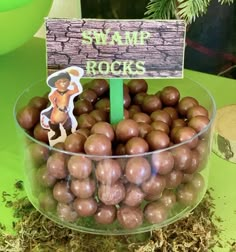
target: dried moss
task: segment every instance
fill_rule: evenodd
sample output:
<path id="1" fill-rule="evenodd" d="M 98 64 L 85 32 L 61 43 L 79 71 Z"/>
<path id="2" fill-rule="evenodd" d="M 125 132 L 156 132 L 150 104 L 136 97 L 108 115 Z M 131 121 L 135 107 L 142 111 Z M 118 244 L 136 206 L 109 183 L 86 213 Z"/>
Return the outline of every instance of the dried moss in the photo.
<path id="1" fill-rule="evenodd" d="M 104 251 L 109 252 L 127 251 L 140 252 L 160 252 L 203 251 L 209 251 L 217 245 L 220 246 L 219 239 L 220 229 L 214 222 L 214 204 L 209 190 L 203 200 L 199 205 L 189 216 L 166 227 L 138 236 L 101 236 L 82 233 L 62 227 L 42 215 L 37 211 L 33 207 L 26 197 L 18 198 L 16 193 L 12 196 L 4 192 L 2 196 L 5 206 L 13 208 L 14 216 L 18 218 L 13 224 L 14 235 L 6 233 L 4 226 L 0 225 L 0 251 L 16 252 L 37 251 L 48 252 L 46 251 L 69 252 L 100 252 Z M 18 182 L 17 190 L 22 189 Z M 232 248 L 236 245 L 232 243 Z"/>

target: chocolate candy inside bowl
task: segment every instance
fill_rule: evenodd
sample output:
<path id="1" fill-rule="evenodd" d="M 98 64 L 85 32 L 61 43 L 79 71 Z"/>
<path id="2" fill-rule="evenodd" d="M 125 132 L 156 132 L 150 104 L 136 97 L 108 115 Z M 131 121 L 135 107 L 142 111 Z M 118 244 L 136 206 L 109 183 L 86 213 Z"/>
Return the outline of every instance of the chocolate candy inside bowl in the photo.
<path id="1" fill-rule="evenodd" d="M 140 233 L 165 226 L 187 215 L 202 200 L 207 188 L 209 166 L 208 161 L 211 150 L 212 126 L 216 110 L 214 100 L 204 87 L 190 79 L 185 78 L 173 81 L 169 80 L 146 80 L 137 79 L 124 81 L 123 89 L 124 95 L 124 118 L 116 124 L 111 124 L 109 114 L 110 106 L 108 81 L 104 79 L 82 80 L 83 86 L 83 91 L 74 101 L 74 112 L 77 122 L 76 131 L 72 133 L 68 131 L 65 141 L 57 143 L 52 147 L 48 143 L 48 130 L 41 127 L 40 120 L 40 112 L 49 106 L 48 93 L 48 88 L 43 80 L 33 85 L 23 92 L 16 102 L 15 111 L 16 124 L 21 137 L 25 158 L 23 167 L 25 174 L 25 185 L 28 197 L 36 209 L 52 220 L 67 227 L 84 232 L 98 234 L 131 234 Z M 56 128 L 53 137 L 57 137 Z"/>

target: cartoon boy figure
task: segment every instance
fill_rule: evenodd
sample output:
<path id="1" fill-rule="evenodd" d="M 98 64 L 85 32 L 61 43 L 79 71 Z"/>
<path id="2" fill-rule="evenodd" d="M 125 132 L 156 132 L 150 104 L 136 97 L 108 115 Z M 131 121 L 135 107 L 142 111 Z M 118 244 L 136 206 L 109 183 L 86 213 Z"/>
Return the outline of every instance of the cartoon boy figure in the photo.
<path id="1" fill-rule="evenodd" d="M 64 141 L 67 135 L 74 132 L 77 126 L 77 122 L 73 114 L 73 110 L 74 106 L 73 101 L 75 96 L 79 95 L 82 91 L 82 86 L 80 80 L 83 74 L 83 69 L 76 67 L 70 67 L 54 73 L 47 78 L 47 83 L 51 90 L 48 96 L 51 105 L 47 108 L 41 112 L 41 123 L 42 127 L 50 130 L 48 134 L 49 136 L 49 142 L 56 139 L 59 140 L 53 143 Z"/>

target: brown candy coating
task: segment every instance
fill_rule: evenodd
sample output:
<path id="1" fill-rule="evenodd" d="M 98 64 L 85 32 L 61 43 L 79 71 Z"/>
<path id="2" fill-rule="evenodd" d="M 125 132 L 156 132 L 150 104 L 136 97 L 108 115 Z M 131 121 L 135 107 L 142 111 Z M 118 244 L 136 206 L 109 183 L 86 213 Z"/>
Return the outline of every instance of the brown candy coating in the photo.
<path id="1" fill-rule="evenodd" d="M 39 121 L 40 115 L 40 110 L 37 108 L 33 106 L 25 106 L 25 107 L 18 111 L 17 115 L 16 116 L 18 122 L 21 127 L 27 130 L 29 130 L 35 126 Z"/>
<path id="2" fill-rule="evenodd" d="M 208 118 L 209 117 L 203 116 L 196 116 L 192 118 L 191 119 L 188 123 L 188 126 L 194 129 L 197 133 L 201 131 L 208 126 L 208 125 L 210 121 Z"/>
<path id="3" fill-rule="evenodd" d="M 78 118 L 77 116 L 78 127 L 80 128 L 84 128 L 91 129 L 92 127 L 96 122 L 96 121 L 90 114 L 84 113 L 85 114 L 81 114 Z"/>
<path id="4" fill-rule="evenodd" d="M 116 126 L 116 127 L 115 131 L 117 139 L 123 142 L 124 142 L 130 139 L 131 138 L 139 135 L 139 130 L 138 123 L 135 121 L 131 119 L 122 119 Z"/>
<path id="5" fill-rule="evenodd" d="M 48 100 L 46 97 L 34 96 L 36 97 L 31 98 L 28 104 L 28 105 L 36 108 L 40 110 L 40 111 L 46 108 L 49 101 Z"/>
<path id="6" fill-rule="evenodd" d="M 154 130 L 150 132 L 146 135 L 146 141 L 148 142 L 150 150 L 156 150 L 163 149 L 169 146 L 170 142 L 169 136 L 164 132 L 159 130 Z"/>
<path id="7" fill-rule="evenodd" d="M 110 102 L 109 98 L 105 98 L 107 97 L 103 98 L 99 100 L 96 102 L 94 107 L 96 108 L 94 109 L 104 110 L 102 111 L 109 112 L 110 110 Z"/>
<path id="8" fill-rule="evenodd" d="M 145 194 L 144 193 L 137 185 L 132 184 L 128 184 L 126 188 L 126 192 L 125 199 L 123 201 L 124 204 L 128 206 L 135 207 L 139 206 L 142 202 L 144 198 Z"/>
<path id="9" fill-rule="evenodd" d="M 176 195 L 174 191 L 172 190 L 165 189 L 162 194 L 161 199 L 160 197 L 160 202 L 162 202 L 166 208 L 170 209 L 171 208 L 175 205 L 176 201 Z"/>
<path id="10" fill-rule="evenodd" d="M 189 206 L 195 204 L 197 199 L 197 191 L 192 184 L 181 184 L 177 191 L 177 201 L 186 206 Z"/>
<path id="11" fill-rule="evenodd" d="M 172 121 L 172 120 L 168 112 L 158 109 L 160 110 L 155 110 L 155 111 L 151 113 L 150 117 L 152 120 L 153 121 L 161 121 L 165 123 L 169 126 L 171 125 Z"/>
<path id="12" fill-rule="evenodd" d="M 116 218 L 116 207 L 111 205 L 112 206 L 109 206 L 101 204 L 100 206 L 99 204 L 97 211 L 94 216 L 95 221 L 100 224 L 112 224 Z"/>
<path id="13" fill-rule="evenodd" d="M 168 136 L 170 131 L 168 124 L 165 123 L 161 121 L 155 121 L 151 123 L 151 126 L 153 130 L 158 130 L 163 132 L 167 134 Z"/>
<path id="14" fill-rule="evenodd" d="M 65 203 L 69 203 L 73 201 L 74 197 L 74 196 L 70 190 L 68 183 L 64 181 L 60 181 L 55 184 L 53 188 L 53 194 L 54 200 L 55 198 L 58 202 Z"/>
<path id="15" fill-rule="evenodd" d="M 64 143 L 64 147 L 66 151 L 77 153 L 85 152 L 84 151 L 84 144 L 86 140 L 86 137 L 83 135 L 77 132 L 78 133 L 73 133 L 68 136 L 67 137 Z"/>
<path id="16" fill-rule="evenodd" d="M 112 149 L 111 142 L 109 138 L 102 134 L 93 134 L 89 136 L 85 142 L 84 147 L 86 154 L 94 155 L 98 155 L 107 156 L 111 155 L 112 151 Z"/>
<path id="17" fill-rule="evenodd" d="M 128 180 L 130 182 L 138 185 L 149 179 L 149 178 L 151 174 L 151 168 L 149 162 L 143 157 L 133 157 L 128 160 L 125 169 L 125 173 L 126 177 Z"/>
<path id="18" fill-rule="evenodd" d="M 146 92 L 148 87 L 147 82 L 143 79 L 133 79 L 131 80 L 127 83 L 127 84 L 129 88 L 130 93 L 134 95 L 139 93 L 144 92 L 144 93 Z"/>
<path id="19" fill-rule="evenodd" d="M 74 107 L 73 114 L 76 116 L 78 116 L 82 114 L 91 112 L 93 110 L 93 106 L 91 102 L 87 100 L 79 100 L 75 102 Z"/>
<path id="20" fill-rule="evenodd" d="M 108 119 L 108 113 L 106 111 L 99 109 L 95 109 L 88 114 L 91 115 L 97 122 L 102 121 L 107 121 Z"/>
<path id="21" fill-rule="evenodd" d="M 91 159 L 88 158 L 84 156 L 73 156 L 69 159 L 68 164 L 68 168 L 70 175 L 74 177 L 75 178 L 82 180 L 88 178 L 90 175 L 92 171 L 92 163 Z"/>
<path id="22" fill-rule="evenodd" d="M 167 112 L 170 116 L 172 120 L 172 121 L 176 119 L 178 119 L 178 114 L 177 110 L 173 107 L 165 107 L 164 106 L 163 111 Z"/>
<path id="23" fill-rule="evenodd" d="M 152 170 L 155 174 L 165 175 L 171 172 L 174 167 L 174 158 L 171 152 L 169 151 L 164 151 L 160 152 L 157 152 L 152 154 L 151 158 Z"/>
<path id="24" fill-rule="evenodd" d="M 150 114 L 156 110 L 160 109 L 162 108 L 162 104 L 160 98 L 159 98 L 155 95 L 147 95 L 144 97 L 141 107 L 142 105 L 142 110 L 145 112 Z"/>
<path id="25" fill-rule="evenodd" d="M 73 203 L 73 207 L 78 214 L 79 216 L 84 217 L 93 216 L 95 213 L 97 209 L 97 203 L 94 198 L 90 198 L 84 199 L 76 198 Z"/>
<path id="26" fill-rule="evenodd" d="M 143 213 L 141 209 L 136 207 L 122 206 L 118 209 L 117 214 L 117 219 L 121 226 L 126 229 L 132 229 L 137 228 L 142 225 L 143 221 Z"/>
<path id="27" fill-rule="evenodd" d="M 37 167 L 41 166 L 47 160 L 49 156 L 49 149 L 46 147 L 42 145 L 35 143 L 33 143 L 28 146 L 28 149 L 30 160 L 33 164 Z"/>
<path id="28" fill-rule="evenodd" d="M 166 188 L 170 189 L 174 189 L 175 188 L 181 184 L 183 179 L 183 173 L 181 171 L 177 170 L 174 170 L 172 171 L 168 174 L 165 176 L 166 180 Z"/>
<path id="29" fill-rule="evenodd" d="M 193 128 L 189 127 L 182 127 L 178 129 L 175 134 L 174 139 L 173 139 L 175 143 L 180 143 L 186 141 L 190 141 L 186 144 L 191 148 L 195 148 L 197 146 L 198 142 L 198 137 L 194 137 L 197 133 Z"/>
<path id="30" fill-rule="evenodd" d="M 97 100 L 97 94 L 94 90 L 90 89 L 86 89 L 79 95 L 81 96 L 79 96 L 81 100 L 86 100 L 90 102 L 91 103 L 95 103 Z"/>
<path id="31" fill-rule="evenodd" d="M 190 167 L 191 165 L 192 153 L 188 146 L 186 145 L 180 145 L 182 146 L 175 147 L 175 148 L 171 150 L 171 152 L 174 158 L 174 168 L 177 170 L 184 170 Z"/>
<path id="32" fill-rule="evenodd" d="M 38 202 L 40 209 L 45 211 L 47 212 L 51 212 L 55 210 L 57 202 L 54 198 L 52 194 L 51 190 L 48 190 L 43 192 L 38 195 Z"/>
<path id="33" fill-rule="evenodd" d="M 149 115 L 145 113 L 141 112 L 138 112 L 134 114 L 132 118 L 133 120 L 137 122 L 141 122 L 145 123 L 150 124 L 152 120 L 151 119 Z"/>
<path id="34" fill-rule="evenodd" d="M 193 176 L 193 177 L 190 183 L 196 190 L 196 191 L 200 192 L 201 191 L 205 188 L 205 181 L 203 176 L 199 173 L 195 173 Z"/>
<path id="35" fill-rule="evenodd" d="M 147 93 L 145 92 L 139 92 L 141 93 L 137 93 L 133 98 L 133 104 L 137 105 L 141 105 L 142 104 L 144 99 L 147 95 Z"/>
<path id="36" fill-rule="evenodd" d="M 108 91 L 109 87 L 109 86 L 108 82 L 104 79 L 95 79 L 93 80 L 92 80 L 90 84 L 90 88 L 94 91 L 95 91 L 98 97 L 103 95 Z"/>
<path id="37" fill-rule="evenodd" d="M 96 168 L 95 173 L 97 180 L 101 182 L 102 184 L 106 184 L 111 185 L 115 183 L 121 176 L 122 172 L 120 165 L 118 161 L 113 159 L 104 159 L 100 161 L 97 164 Z"/>
<path id="38" fill-rule="evenodd" d="M 64 154 L 57 152 L 59 153 L 55 153 L 48 158 L 47 163 L 47 167 L 49 174 L 50 174 L 56 178 L 58 179 L 62 179 L 66 177 L 68 173 L 66 167 L 66 157 Z"/>
<path id="39" fill-rule="evenodd" d="M 139 134 L 139 135 L 141 138 L 145 138 L 148 133 L 152 131 L 152 127 L 151 125 L 146 123 L 138 122 Z"/>
<path id="40" fill-rule="evenodd" d="M 152 224 L 157 224 L 161 223 L 167 219 L 168 215 L 168 210 L 164 205 L 163 203 L 159 202 L 152 202 L 148 204 L 147 204 L 144 210 L 144 216 L 147 221 Z"/>
<path id="41" fill-rule="evenodd" d="M 77 180 L 73 179 L 71 182 L 70 188 L 72 192 L 76 197 L 84 199 L 84 198 L 88 198 L 92 196 L 94 194 L 96 187 L 95 181 L 93 179 L 87 178 L 88 179 L 81 180 Z"/>
<path id="42" fill-rule="evenodd" d="M 118 180 L 115 184 L 111 185 L 109 185 L 101 184 L 98 189 L 98 196 L 101 202 L 102 202 L 106 205 L 115 205 L 120 203 L 125 197 L 125 188 L 123 184 L 119 181 Z"/>
<path id="43" fill-rule="evenodd" d="M 194 106 L 188 109 L 187 112 L 187 119 L 189 120 L 194 117 L 199 116 L 204 116 L 208 118 L 208 112 L 206 108 L 200 105 L 196 106 Z"/>
<path id="44" fill-rule="evenodd" d="M 139 137 L 132 137 L 132 138 L 128 140 L 125 146 L 126 154 L 134 155 L 135 154 L 139 154 L 143 153 L 148 152 L 149 148 L 148 144 L 147 143 L 143 138 Z"/>
<path id="45" fill-rule="evenodd" d="M 91 129 L 91 134 L 96 134 L 94 133 L 102 134 L 106 136 L 111 140 L 109 141 L 113 141 L 115 136 L 115 135 L 112 125 L 107 122 L 101 122 L 103 121 L 95 123 Z"/>
<path id="46" fill-rule="evenodd" d="M 44 165 L 38 169 L 36 175 L 37 180 L 41 186 L 46 187 L 51 187 L 56 183 L 57 179 L 53 176 L 50 174 L 49 173 L 47 168 L 46 165 Z"/>
<path id="47" fill-rule="evenodd" d="M 178 89 L 172 86 L 167 86 L 165 87 L 161 90 L 160 97 L 163 104 L 167 106 L 173 106 L 177 104 L 179 100 L 180 96 L 180 94 Z"/>
<path id="48" fill-rule="evenodd" d="M 141 187 L 144 193 L 148 194 L 149 195 L 160 195 L 163 191 L 166 185 L 166 180 L 164 176 L 159 176 L 160 175 L 156 176 L 151 176 L 150 179 L 142 183 Z"/>
<path id="49" fill-rule="evenodd" d="M 192 174 L 196 172 L 198 170 L 200 162 L 200 156 L 199 152 L 195 151 L 197 150 L 192 150 L 191 153 L 191 162 L 188 168 L 183 171 L 188 174 Z"/>
<path id="50" fill-rule="evenodd" d="M 78 214 L 77 213 L 73 208 L 72 204 L 58 203 L 57 206 L 57 214 L 59 218 L 63 221 L 68 222 L 75 222 L 78 217 Z"/>
<path id="51" fill-rule="evenodd" d="M 48 143 L 48 133 L 49 131 L 43 128 L 40 123 L 37 123 L 35 127 L 34 128 L 33 132 L 34 138 L 42 142 L 47 143 Z"/>
<path id="52" fill-rule="evenodd" d="M 178 106 L 178 111 L 180 115 L 185 116 L 187 115 L 187 111 L 192 107 L 197 106 L 199 105 L 198 101 L 194 98 L 189 96 L 187 96 L 183 98 L 179 101 Z"/>

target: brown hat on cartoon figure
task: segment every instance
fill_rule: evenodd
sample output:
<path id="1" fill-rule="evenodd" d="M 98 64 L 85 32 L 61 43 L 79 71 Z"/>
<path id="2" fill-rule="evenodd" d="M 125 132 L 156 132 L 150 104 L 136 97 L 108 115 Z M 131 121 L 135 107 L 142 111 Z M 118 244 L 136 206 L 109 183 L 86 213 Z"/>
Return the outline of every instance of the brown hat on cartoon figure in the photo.
<path id="1" fill-rule="evenodd" d="M 70 74 L 68 72 L 61 72 L 58 74 L 48 78 L 48 82 L 47 80 L 49 86 L 54 87 L 55 87 L 55 82 L 60 79 L 68 79 L 70 81 L 71 79 Z"/>

